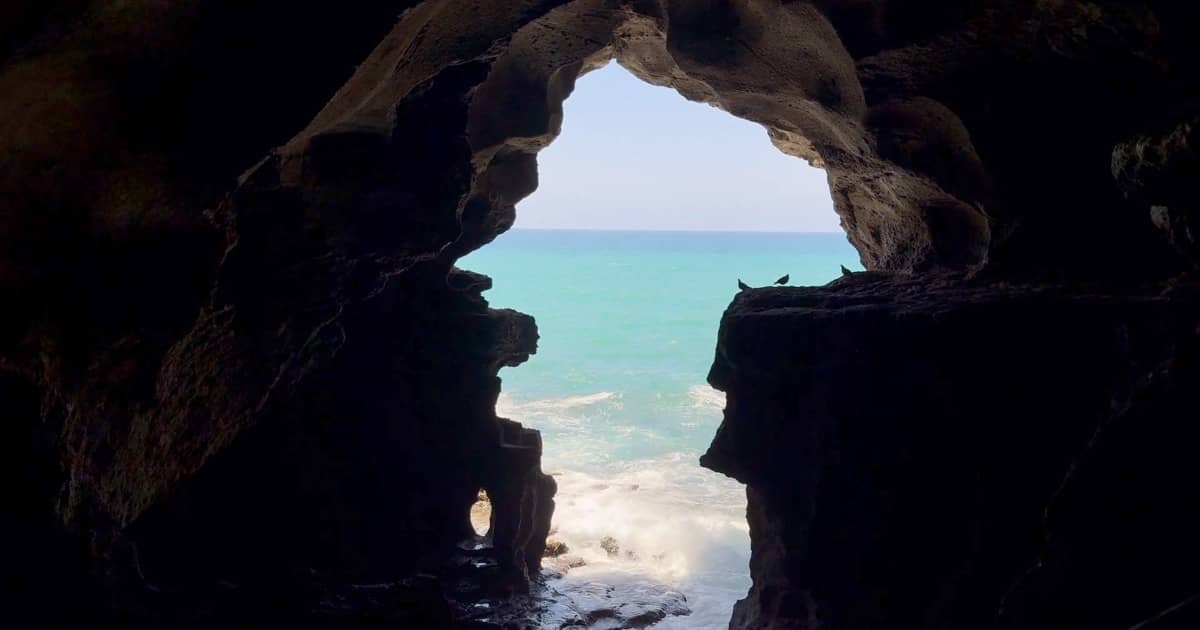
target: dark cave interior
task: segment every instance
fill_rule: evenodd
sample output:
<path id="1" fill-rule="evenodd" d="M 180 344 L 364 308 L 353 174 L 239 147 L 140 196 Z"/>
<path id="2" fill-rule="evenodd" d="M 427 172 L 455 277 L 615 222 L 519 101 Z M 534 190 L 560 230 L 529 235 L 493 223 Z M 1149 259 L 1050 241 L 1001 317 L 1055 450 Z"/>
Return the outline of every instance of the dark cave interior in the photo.
<path id="1" fill-rule="evenodd" d="M 503 627 L 467 617 L 460 602 L 482 596 L 519 600 L 540 560 L 553 507 L 554 481 L 540 470 L 540 435 L 495 414 L 499 368 L 522 363 L 537 346 L 533 316 L 487 306 L 488 278 L 453 265 L 512 226 L 514 205 L 537 187 L 536 153 L 558 134 L 564 101 L 579 74 L 613 57 L 638 77 L 765 126 L 779 149 L 826 168 L 837 213 L 867 270 L 822 287 L 761 289 L 739 294 L 724 315 L 709 381 L 727 394 L 728 409 L 703 465 L 747 483 L 754 587 L 735 609 L 730 628 L 1196 628 L 1200 622 L 1197 418 L 1200 358 L 1200 209 L 1193 184 L 1200 165 L 1200 8 L 1165 0 L 973 0 L 948 8 L 930 0 L 372 0 L 349 7 L 332 3 L 67 0 L 7 3 L 0 11 L 0 313 L 0 387 L 20 552 L 6 575 L 27 610 L 52 626 L 201 627 L 255 621 L 336 626 Z M 452 570 L 479 487 L 492 498 L 495 572 L 468 576 Z"/>

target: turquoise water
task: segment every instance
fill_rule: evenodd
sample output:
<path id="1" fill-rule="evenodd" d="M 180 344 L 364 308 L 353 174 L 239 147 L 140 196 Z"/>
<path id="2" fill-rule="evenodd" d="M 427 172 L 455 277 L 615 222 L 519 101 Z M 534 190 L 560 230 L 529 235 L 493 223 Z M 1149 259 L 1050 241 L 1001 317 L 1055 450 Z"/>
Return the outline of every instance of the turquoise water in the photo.
<path id="1" fill-rule="evenodd" d="M 859 270 L 858 256 L 842 234 L 512 230 L 458 264 L 493 277 L 495 287 L 484 295 L 494 307 L 516 309 L 536 317 L 540 335 L 538 353 L 522 366 L 503 369 L 498 413 L 542 431 L 545 447 L 543 466 L 559 483 L 554 535 L 588 564 L 567 574 L 569 580 L 645 579 L 665 583 L 686 595 L 693 614 L 663 621 L 654 628 L 717 628 L 726 625 L 733 602 L 744 595 L 749 583 L 744 489 L 732 480 L 698 467 L 697 461 L 721 421 L 724 396 L 704 383 L 713 355 L 720 316 L 736 292 L 739 278 L 756 287 L 789 273 L 792 285 L 822 285 L 840 275 L 839 264 Z M 612 557 L 598 544 L 603 537 L 615 538 L 622 550 Z"/>

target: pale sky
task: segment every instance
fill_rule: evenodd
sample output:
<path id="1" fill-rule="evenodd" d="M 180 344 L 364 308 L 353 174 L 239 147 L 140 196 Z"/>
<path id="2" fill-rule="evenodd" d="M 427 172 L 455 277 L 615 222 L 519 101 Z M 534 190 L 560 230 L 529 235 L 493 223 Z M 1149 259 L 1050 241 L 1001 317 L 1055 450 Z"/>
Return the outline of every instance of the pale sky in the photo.
<path id="1" fill-rule="evenodd" d="M 707 105 L 690 102 L 670 89 L 652 86 L 639 80 L 615 63 L 583 76 L 565 105 L 562 135 L 539 155 L 539 189 L 517 206 L 516 228 L 561 229 L 772 231 L 817 232 L 841 231 L 830 198 L 825 172 L 775 149 L 762 127 Z"/>

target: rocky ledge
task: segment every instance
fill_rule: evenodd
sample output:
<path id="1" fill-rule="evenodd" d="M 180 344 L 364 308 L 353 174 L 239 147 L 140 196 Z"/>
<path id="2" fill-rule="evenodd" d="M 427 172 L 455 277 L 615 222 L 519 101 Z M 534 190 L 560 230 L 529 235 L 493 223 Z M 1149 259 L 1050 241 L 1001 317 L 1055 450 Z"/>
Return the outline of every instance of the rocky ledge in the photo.
<path id="1" fill-rule="evenodd" d="M 1148 288 L 1027 286 L 963 277 L 859 273 L 818 288 L 775 288 L 746 291 L 737 296 L 723 317 L 710 383 L 727 393 L 725 419 L 701 464 L 748 483 L 754 587 L 736 607 L 731 628 L 1130 628 L 1167 611 L 1187 615 L 1181 604 L 1200 591 L 1200 582 L 1189 569 L 1200 561 L 1200 506 L 1191 498 L 1200 469 L 1194 450 L 1200 430 L 1195 421 L 1200 291 L 1188 284 Z"/>

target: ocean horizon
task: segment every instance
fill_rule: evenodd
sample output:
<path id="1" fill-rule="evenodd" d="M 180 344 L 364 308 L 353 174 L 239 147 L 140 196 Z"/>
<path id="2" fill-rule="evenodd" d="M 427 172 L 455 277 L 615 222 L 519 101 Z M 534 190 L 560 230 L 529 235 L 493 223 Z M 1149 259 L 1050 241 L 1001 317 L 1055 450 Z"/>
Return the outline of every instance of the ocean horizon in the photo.
<path id="1" fill-rule="evenodd" d="M 802 235 L 806 234 L 821 235 L 837 235 L 845 238 L 845 231 L 793 230 L 707 229 L 703 228 L 693 229 L 659 228 L 629 228 L 623 229 L 579 227 L 570 228 L 550 227 L 526 227 L 518 228 L 514 227 L 504 234 L 516 232 L 597 232 L 620 233 L 659 232 L 686 234 L 698 233 L 713 234 L 781 234 Z"/>
<path id="2" fill-rule="evenodd" d="M 459 262 L 459 267 L 491 276 L 494 287 L 484 294 L 493 308 L 513 308 L 536 317 L 540 338 L 537 352 L 525 365 L 501 370 L 502 388 L 496 412 L 542 432 L 544 444 L 543 469 L 559 482 L 552 536 L 586 563 L 563 576 L 564 583 L 654 582 L 683 593 L 692 614 L 667 618 L 652 627 L 662 630 L 725 627 L 735 600 L 744 597 L 749 586 L 749 538 L 743 485 L 699 466 L 698 461 L 721 422 L 725 396 L 706 384 L 721 315 L 737 291 L 739 279 L 753 286 L 767 285 L 786 274 L 794 285 L 821 285 L 840 276 L 840 265 L 859 270 L 858 255 L 842 233 L 552 229 L 513 229 Z"/>

